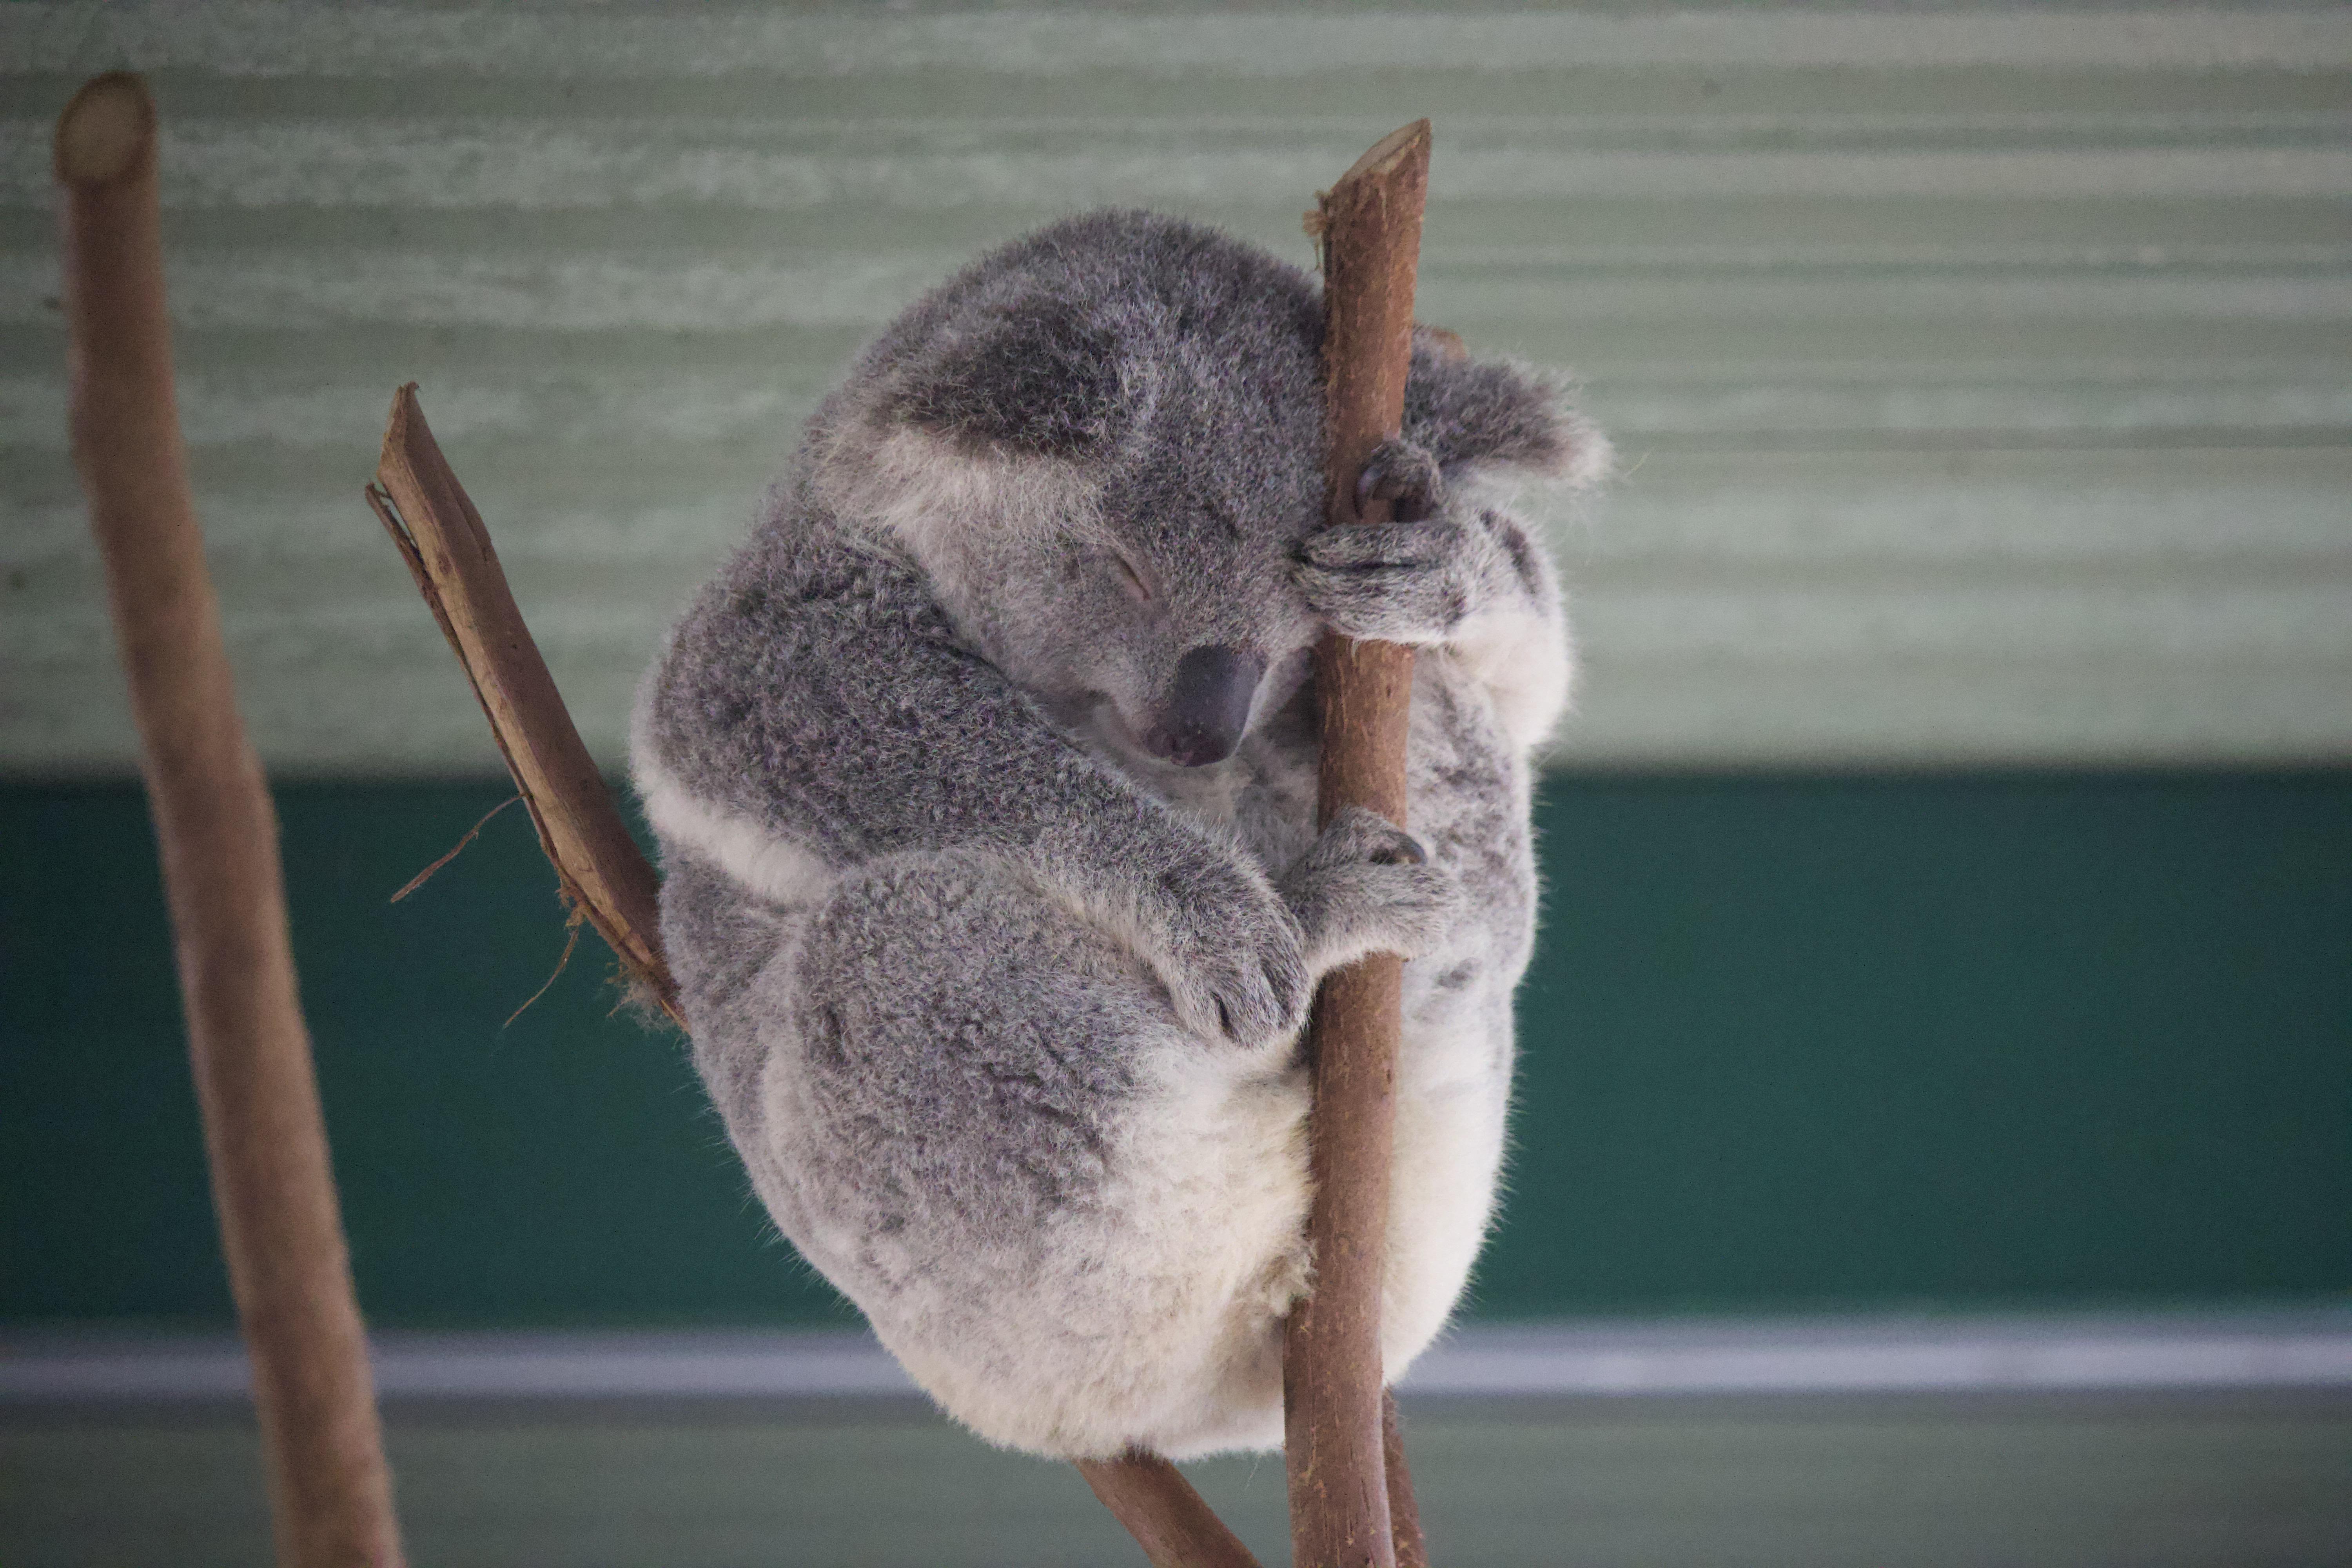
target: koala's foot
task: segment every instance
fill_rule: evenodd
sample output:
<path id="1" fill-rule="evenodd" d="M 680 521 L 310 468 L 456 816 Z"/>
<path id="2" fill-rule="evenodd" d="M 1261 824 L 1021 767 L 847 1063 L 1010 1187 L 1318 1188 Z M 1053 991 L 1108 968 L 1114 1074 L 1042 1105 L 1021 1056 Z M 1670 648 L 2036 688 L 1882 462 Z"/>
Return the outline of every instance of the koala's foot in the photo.
<path id="1" fill-rule="evenodd" d="M 1419 841 L 1369 810 L 1351 808 L 1340 815 L 1284 874 L 1278 886 L 1306 934 L 1306 961 L 1315 978 L 1373 952 L 1389 952 L 1412 959 L 1430 952 L 1460 922 L 1465 899 L 1454 874 L 1432 864 Z"/>

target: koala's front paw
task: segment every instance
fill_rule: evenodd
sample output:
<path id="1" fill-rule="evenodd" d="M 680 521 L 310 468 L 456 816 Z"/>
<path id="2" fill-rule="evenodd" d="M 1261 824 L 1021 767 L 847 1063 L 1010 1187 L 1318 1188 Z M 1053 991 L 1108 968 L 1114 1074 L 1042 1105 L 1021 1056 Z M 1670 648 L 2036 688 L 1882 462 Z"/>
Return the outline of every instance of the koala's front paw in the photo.
<path id="1" fill-rule="evenodd" d="M 1352 807 L 1339 815 L 1284 875 L 1279 887 L 1306 934 L 1307 968 L 1316 977 L 1376 951 L 1416 958 L 1434 949 L 1463 920 L 1465 900 L 1456 878 L 1432 863 L 1419 841 L 1370 811 Z"/>
<path id="2" fill-rule="evenodd" d="M 1314 611 L 1334 629 L 1349 637 L 1422 645 L 1444 642 L 1483 605 L 1490 576 L 1492 543 L 1482 528 L 1446 517 L 1408 522 L 1339 525 L 1312 534 L 1302 543 L 1296 578 Z"/>
<path id="3" fill-rule="evenodd" d="M 1446 642 L 1461 626 L 1512 591 L 1507 548 L 1496 536 L 1492 518 L 1453 506 L 1437 462 L 1425 448 L 1393 439 L 1377 448 L 1357 482 L 1359 503 L 1378 496 L 1391 502 L 1391 521 L 1328 527 L 1307 537 L 1299 547 L 1296 577 L 1312 608 L 1332 628 L 1349 637 L 1420 645 Z"/>
<path id="4" fill-rule="evenodd" d="M 1235 867 L 1214 865 L 1163 876 L 1162 887 L 1171 896 L 1160 939 L 1160 962 L 1156 964 L 1180 1019 L 1193 1032 L 1255 1050 L 1287 1038 L 1302 1026 L 1313 990 L 1301 928 L 1284 900 L 1262 879 Z"/>

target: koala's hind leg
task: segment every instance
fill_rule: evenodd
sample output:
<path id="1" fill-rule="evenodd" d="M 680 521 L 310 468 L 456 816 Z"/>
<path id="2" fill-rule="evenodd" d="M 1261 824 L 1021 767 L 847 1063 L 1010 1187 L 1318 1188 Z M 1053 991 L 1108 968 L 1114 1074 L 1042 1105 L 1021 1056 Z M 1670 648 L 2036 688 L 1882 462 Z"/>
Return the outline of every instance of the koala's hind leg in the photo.
<path id="1" fill-rule="evenodd" d="M 1297 1289 L 1306 1189 L 1301 1077 L 1265 1057 L 1206 1044 L 1179 1026 L 1163 988 L 1114 938 L 1038 895 L 1006 864 L 982 853 L 889 857 L 842 880 L 809 919 L 789 973 L 775 976 L 787 1014 L 768 1084 L 770 1156 L 802 1222 L 792 1239 L 866 1311 L 887 1344 L 949 1411 L 993 1440 L 1051 1454 L 1106 1456 L 1138 1442 L 1174 1455 L 1280 1436 L 1279 1315 Z"/>

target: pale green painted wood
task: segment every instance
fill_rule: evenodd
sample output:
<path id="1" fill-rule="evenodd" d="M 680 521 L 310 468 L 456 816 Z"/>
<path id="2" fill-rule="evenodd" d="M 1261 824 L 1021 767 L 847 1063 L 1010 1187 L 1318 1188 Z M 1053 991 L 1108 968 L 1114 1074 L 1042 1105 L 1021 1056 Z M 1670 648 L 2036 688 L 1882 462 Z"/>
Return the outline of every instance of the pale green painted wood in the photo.
<path id="1" fill-rule="evenodd" d="M 1588 668 L 1562 759 L 1588 765 L 2303 762 L 2352 755 L 2352 13 L 2275 6 L 1475 12 L 1440 7 L 1112 11 L 7 5 L 0 24 L 0 771 L 121 771 L 133 753 L 64 440 L 47 123 L 82 75 L 122 63 L 152 71 L 167 117 L 166 204 L 186 419 L 235 653 L 265 755 L 292 773 L 494 769 L 467 693 L 358 499 L 393 385 L 410 377 L 499 540 L 524 605 L 594 749 L 617 761 L 631 682 L 667 616 L 739 531 L 801 420 L 863 336 L 978 247 L 1087 204 L 1148 203 L 1208 217 L 1307 261 L 1297 214 L 1373 136 L 1423 111 L 1439 129 L 1421 309 L 1484 349 L 1574 372 L 1621 447 L 1622 478 L 1581 515 L 1557 513 Z"/>

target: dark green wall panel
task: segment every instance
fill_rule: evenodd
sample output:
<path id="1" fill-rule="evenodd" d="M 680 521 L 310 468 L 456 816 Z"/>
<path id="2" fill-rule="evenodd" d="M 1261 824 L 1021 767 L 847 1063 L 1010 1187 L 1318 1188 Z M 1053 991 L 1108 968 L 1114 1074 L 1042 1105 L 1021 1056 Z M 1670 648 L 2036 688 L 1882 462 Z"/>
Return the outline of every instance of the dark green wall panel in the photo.
<path id="1" fill-rule="evenodd" d="M 2307 1298 L 2352 1287 L 2352 775 L 2288 774 L 1555 778 L 1543 805 L 1550 915 L 1523 1010 L 1524 1076 L 1509 1209 L 1477 1288 L 1485 1314 L 2165 1303 Z M 549 879 L 521 816 L 510 812 L 409 902 L 384 900 L 502 795 L 490 784 L 293 785 L 280 791 L 300 960 L 364 1300 L 379 1324 L 824 1321 L 841 1310 L 764 1225 L 675 1045 L 616 1016 L 593 937 L 543 998 L 502 1027 L 553 966 L 564 940 Z M 0 788 L 0 1320 L 225 1317 L 150 840 L 137 793 L 120 785 Z"/>
<path id="2" fill-rule="evenodd" d="M 763 1221 L 677 1043 L 614 1016 L 609 961 L 590 931 L 547 994 L 505 1025 L 554 968 L 566 938 L 551 877 L 520 808 L 505 813 L 430 884 L 396 907 L 386 899 L 507 793 L 493 784 L 294 786 L 278 792 L 300 969 L 362 1300 L 378 1324 L 824 1320 L 843 1310 Z M 113 788 L 0 790 L 0 1203 L 5 1205 L 1 1317 L 224 1317 L 230 1309 L 216 1255 L 152 845 L 138 793 Z"/>
<path id="3" fill-rule="evenodd" d="M 1522 1006 L 1527 1090 L 1517 1126 L 1516 1192 L 1481 1284 L 1490 1311 L 1893 1303 L 1980 1304 L 2294 1295 L 2352 1286 L 2352 792 L 2343 775 L 1555 782 L 1545 812 L 1550 888 L 1543 952 Z"/>

